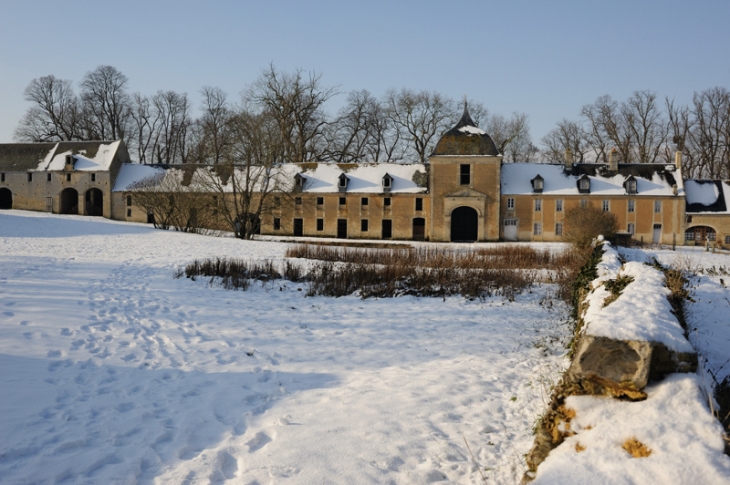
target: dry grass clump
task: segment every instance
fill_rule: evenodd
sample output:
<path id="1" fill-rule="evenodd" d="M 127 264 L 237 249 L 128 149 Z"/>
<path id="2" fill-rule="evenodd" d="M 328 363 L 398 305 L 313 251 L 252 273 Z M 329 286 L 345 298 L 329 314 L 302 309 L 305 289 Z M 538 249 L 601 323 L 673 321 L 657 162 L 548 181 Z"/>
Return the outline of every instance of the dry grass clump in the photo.
<path id="1" fill-rule="evenodd" d="M 617 300 L 624 290 L 635 279 L 631 276 L 626 275 L 622 275 L 614 279 L 605 280 L 604 285 L 605 287 L 611 294 L 604 299 L 603 307 L 607 306 L 611 303 Z"/>
<path id="2" fill-rule="evenodd" d="M 581 444 L 577 442 L 575 445 L 575 451 L 578 453 L 585 451 L 586 447 L 582 446 Z"/>
<path id="3" fill-rule="evenodd" d="M 633 438 L 628 439 L 623 443 L 622 448 L 625 450 L 635 458 L 647 457 L 651 455 L 652 450 L 647 447 L 635 438 L 635 437 L 631 437 Z"/>

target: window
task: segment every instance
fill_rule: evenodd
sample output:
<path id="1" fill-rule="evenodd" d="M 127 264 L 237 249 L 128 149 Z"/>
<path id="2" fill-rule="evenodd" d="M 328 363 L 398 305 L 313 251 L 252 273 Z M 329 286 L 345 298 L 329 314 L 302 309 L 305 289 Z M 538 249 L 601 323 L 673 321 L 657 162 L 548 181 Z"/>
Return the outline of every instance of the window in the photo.
<path id="1" fill-rule="evenodd" d="M 391 198 L 389 197 L 385 197 L 384 200 L 384 206 L 391 206 Z"/>
<path id="2" fill-rule="evenodd" d="M 538 174 L 536 177 L 531 180 L 531 183 L 533 188 L 533 192 L 538 193 L 542 193 L 544 185 L 544 179 Z"/>
<path id="3" fill-rule="evenodd" d="M 662 209 L 662 201 L 660 200 L 655 200 L 654 203 L 654 212 L 657 213 L 661 213 Z"/>
<path id="4" fill-rule="evenodd" d="M 689 230 L 685 232 L 685 241 L 694 241 L 695 237 L 695 234 L 693 230 Z"/>
<path id="5" fill-rule="evenodd" d="M 322 197 L 317 197 L 316 202 L 318 206 L 320 206 L 324 205 L 324 198 Z"/>
<path id="6" fill-rule="evenodd" d="M 542 199 L 535 199 L 534 202 L 534 208 L 535 212 L 539 212 L 541 211 L 542 203 Z"/>
<path id="7" fill-rule="evenodd" d="M 562 236 L 563 232 L 563 223 L 556 223 L 555 228 L 555 235 L 558 236 Z"/>
<path id="8" fill-rule="evenodd" d="M 588 201 L 585 199 L 581 199 L 580 202 L 580 206 L 581 208 L 585 208 L 588 204 Z"/>
<path id="9" fill-rule="evenodd" d="M 126 198 L 126 205 L 128 206 L 132 206 L 132 197 L 131 195 L 127 195 Z"/>
<path id="10" fill-rule="evenodd" d="M 724 237 L 726 238 L 724 239 L 725 243 L 726 244 L 730 244 L 730 235 Z"/>
<path id="11" fill-rule="evenodd" d="M 637 182 L 633 177 L 626 180 L 625 184 L 625 188 L 628 194 L 637 194 Z"/>
<path id="12" fill-rule="evenodd" d="M 470 165 L 468 164 L 461 164 L 460 167 L 459 177 L 459 181 L 460 185 L 468 185 L 471 183 L 470 178 Z"/>
<path id="13" fill-rule="evenodd" d="M 514 209 L 515 205 L 514 204 L 514 198 L 508 198 L 507 201 L 507 209 L 509 210 Z"/>
<path id="14" fill-rule="evenodd" d="M 0 182 L 5 182 L 5 173 L 0 173 Z"/>
<path id="15" fill-rule="evenodd" d="M 715 241 L 716 239 L 716 233 L 714 232 L 707 231 L 707 239 L 710 241 Z"/>
<path id="16" fill-rule="evenodd" d="M 212 201 L 214 206 L 218 206 L 218 198 L 215 194 L 213 197 L 212 195 Z"/>
<path id="17" fill-rule="evenodd" d="M 345 206 L 346 204 L 346 197 L 339 197 L 339 205 L 341 206 Z"/>
<path id="18" fill-rule="evenodd" d="M 51 173 L 47 173 L 47 182 L 51 182 L 52 178 L 52 177 Z"/>
<path id="19" fill-rule="evenodd" d="M 33 174 L 29 172 L 28 175 L 28 182 L 32 182 L 32 180 Z"/>
<path id="20" fill-rule="evenodd" d="M 628 212 L 632 213 L 635 212 L 635 202 L 633 199 L 629 199 L 631 200 L 628 200 Z"/>
<path id="21" fill-rule="evenodd" d="M 361 222 L 361 232 L 367 232 L 369 224 L 367 219 L 362 219 Z"/>
<path id="22" fill-rule="evenodd" d="M 585 175 L 578 181 L 579 186 L 578 186 L 580 194 L 581 193 L 589 193 L 590 191 L 590 179 L 586 176 Z"/>
<path id="23" fill-rule="evenodd" d="M 563 200 L 561 199 L 556 199 L 555 204 L 555 208 L 556 212 L 563 212 Z"/>
<path id="24" fill-rule="evenodd" d="M 302 198 L 300 197 L 295 197 L 295 205 L 302 205 Z"/>
<path id="25" fill-rule="evenodd" d="M 281 229 L 280 218 L 274 218 L 273 223 L 273 229 L 277 231 Z"/>
<path id="26" fill-rule="evenodd" d="M 281 197 L 277 196 L 275 197 L 274 198 L 274 205 L 278 207 L 279 206 L 281 205 Z"/>
<path id="27" fill-rule="evenodd" d="M 627 227 L 627 231 L 629 234 L 634 235 L 635 233 L 635 224 L 633 223 L 628 223 Z"/>
<path id="28" fill-rule="evenodd" d="M 317 231 L 323 231 L 324 229 L 324 219 L 318 217 L 316 225 Z"/>
<path id="29" fill-rule="evenodd" d="M 53 211 L 53 197 L 47 197 L 45 198 L 46 204 L 46 212 L 52 213 Z"/>
<path id="30" fill-rule="evenodd" d="M 387 239 L 392 237 L 392 220 L 384 219 L 382 221 L 382 237 L 383 239 Z"/>
<path id="31" fill-rule="evenodd" d="M 418 211 L 422 211 L 423 209 L 423 199 L 421 198 L 416 198 L 415 201 L 415 210 Z"/>
<path id="32" fill-rule="evenodd" d="M 369 198 L 367 197 L 362 197 L 361 200 L 361 206 L 368 206 L 369 204 Z"/>
<path id="33" fill-rule="evenodd" d="M 66 181 L 69 182 L 71 181 L 71 175 L 72 174 L 68 173 L 66 175 Z"/>
<path id="34" fill-rule="evenodd" d="M 608 200 L 603 200 L 602 207 L 603 211 L 605 212 L 609 212 L 610 210 L 610 201 Z"/>
<path id="35" fill-rule="evenodd" d="M 541 235 L 542 233 L 542 223 L 534 223 L 533 228 L 533 234 L 536 235 Z"/>
<path id="36" fill-rule="evenodd" d="M 91 176 L 91 182 L 95 182 L 96 180 L 96 174 L 92 173 Z"/>
<path id="37" fill-rule="evenodd" d="M 131 217 L 132 215 L 132 209 L 127 209 L 127 217 Z"/>

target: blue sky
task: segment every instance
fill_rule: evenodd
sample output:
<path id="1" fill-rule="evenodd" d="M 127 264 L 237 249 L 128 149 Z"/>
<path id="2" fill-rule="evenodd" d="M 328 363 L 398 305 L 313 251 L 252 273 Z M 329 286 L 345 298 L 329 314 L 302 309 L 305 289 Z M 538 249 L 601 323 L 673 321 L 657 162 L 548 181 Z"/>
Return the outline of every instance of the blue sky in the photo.
<path id="1" fill-rule="evenodd" d="M 233 99 L 271 63 L 284 72 L 299 68 L 321 72 L 324 85 L 337 87 L 343 94 L 328 106 L 334 112 L 350 90 L 367 89 L 380 97 L 389 87 L 434 90 L 458 99 L 464 96 L 483 102 L 493 113 L 526 112 L 530 117 L 532 136 L 536 143 L 562 118 L 577 119 L 580 108 L 606 93 L 621 101 L 637 90 L 649 89 L 688 104 L 694 92 L 717 86 L 730 87 L 730 0 L 661 1 L 469 1 L 453 2 L 373 0 L 367 2 L 301 1 L 258 2 L 240 1 L 133 1 L 119 2 L 8 0 L 0 4 L 0 142 L 13 142 L 13 131 L 29 104 L 23 100 L 23 91 L 32 79 L 50 74 L 79 83 L 85 73 L 103 64 L 114 66 L 130 78 L 129 90 L 152 94 L 161 89 L 187 92 L 197 108 L 201 86 L 217 86 L 228 92 Z"/>

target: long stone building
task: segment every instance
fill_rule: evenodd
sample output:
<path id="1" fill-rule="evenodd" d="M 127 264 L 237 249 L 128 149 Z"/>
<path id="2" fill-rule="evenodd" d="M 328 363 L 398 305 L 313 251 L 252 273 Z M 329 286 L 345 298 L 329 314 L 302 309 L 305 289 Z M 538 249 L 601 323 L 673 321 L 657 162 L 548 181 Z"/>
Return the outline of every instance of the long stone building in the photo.
<path id="1" fill-rule="evenodd" d="M 490 135 L 475 126 L 466 109 L 460 121 L 440 138 L 427 164 L 283 164 L 277 172 L 287 190 L 266 195 L 268 202 L 259 222 L 261 234 L 290 236 L 447 241 L 560 241 L 566 212 L 573 207 L 589 204 L 615 214 L 623 236 L 650 243 L 675 244 L 712 244 L 730 247 L 730 183 L 726 181 L 683 180 L 680 154 L 673 164 L 622 164 L 611 159 L 610 164 L 574 163 L 568 153 L 564 164 L 515 163 L 505 164 Z M 135 203 L 144 181 L 175 177 L 192 190 L 206 192 L 201 176 L 211 171 L 210 167 L 133 165 L 122 142 L 110 142 L 71 142 L 0 145 L 0 207 L 91 215 L 136 222 L 150 222 L 150 214 Z"/>

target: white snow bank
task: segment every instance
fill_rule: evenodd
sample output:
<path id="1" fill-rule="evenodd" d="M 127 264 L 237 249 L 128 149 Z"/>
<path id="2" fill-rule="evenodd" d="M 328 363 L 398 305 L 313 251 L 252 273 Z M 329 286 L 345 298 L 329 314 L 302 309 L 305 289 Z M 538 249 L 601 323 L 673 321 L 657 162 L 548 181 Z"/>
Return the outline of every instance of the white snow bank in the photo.
<path id="1" fill-rule="evenodd" d="M 730 457 L 723 455 L 722 427 L 710 413 L 697 375 L 674 374 L 659 383 L 646 387 L 648 398 L 640 402 L 627 402 L 605 397 L 583 396 L 571 396 L 566 399 L 566 407 L 576 411 L 569 428 L 577 434 L 566 439 L 539 467 L 534 485 L 577 483 L 624 484 L 728 484 L 730 475 Z M 634 437 L 652 451 L 649 457 L 635 458 L 622 448 L 622 443 Z M 575 449 L 578 445 L 586 449 L 580 452 Z"/>
<path id="2" fill-rule="evenodd" d="M 688 204 L 692 204 L 697 203 L 708 206 L 713 204 L 716 202 L 719 195 L 719 191 L 714 181 L 707 181 L 685 180 L 686 199 Z"/>
<path id="3" fill-rule="evenodd" d="M 684 336 L 684 330 L 671 312 L 672 308 L 667 298 L 671 291 L 665 287 L 665 276 L 661 271 L 641 263 L 629 262 L 619 271 L 618 276 L 630 276 L 634 280 L 625 287 L 618 299 L 604 307 L 605 299 L 612 295 L 603 285 L 597 287 L 585 299 L 590 303 L 583 318 L 586 323 L 585 332 L 590 335 L 610 338 L 616 340 L 630 340 L 659 342 L 665 344 L 667 348 L 681 352 L 693 352 L 692 347 Z"/>
<path id="4" fill-rule="evenodd" d="M 602 244 L 604 252 L 601 259 L 597 265 L 597 278 L 591 283 L 593 288 L 597 287 L 599 283 L 607 279 L 615 279 L 622 265 L 619 255 L 615 248 L 605 241 Z"/>

